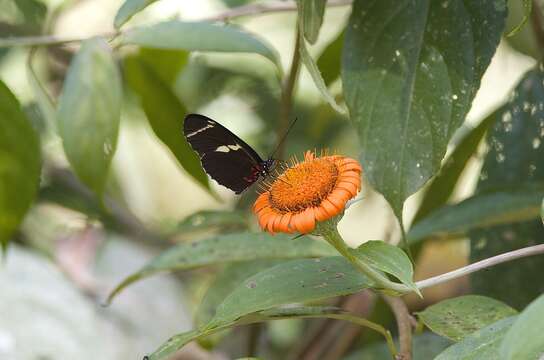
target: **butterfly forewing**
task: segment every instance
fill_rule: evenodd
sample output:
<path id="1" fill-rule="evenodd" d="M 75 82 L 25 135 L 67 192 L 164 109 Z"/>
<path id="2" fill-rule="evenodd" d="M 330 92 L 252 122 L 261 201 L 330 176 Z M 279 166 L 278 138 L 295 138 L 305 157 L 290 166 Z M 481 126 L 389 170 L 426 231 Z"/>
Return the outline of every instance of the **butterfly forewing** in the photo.
<path id="1" fill-rule="evenodd" d="M 257 180 L 266 163 L 262 159 L 249 145 L 223 126 L 215 121 L 205 116 L 197 114 L 188 114 L 184 121 L 184 135 L 192 147 L 199 155 L 203 167 L 208 174 L 216 181 L 220 184 L 232 190 L 237 194 L 243 191 Z"/>

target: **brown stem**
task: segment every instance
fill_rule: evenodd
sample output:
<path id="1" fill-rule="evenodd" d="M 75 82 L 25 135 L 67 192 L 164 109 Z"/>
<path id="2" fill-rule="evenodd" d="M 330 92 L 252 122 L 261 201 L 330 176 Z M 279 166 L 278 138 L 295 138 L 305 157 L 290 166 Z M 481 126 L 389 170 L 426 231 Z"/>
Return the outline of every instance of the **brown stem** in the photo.
<path id="1" fill-rule="evenodd" d="M 280 102 L 279 119 L 279 124 L 277 132 L 277 138 L 281 140 L 289 125 L 293 101 L 293 96 L 298 76 L 300 65 L 300 55 L 299 48 L 300 44 L 299 27 L 297 22 L 295 34 L 295 45 L 293 51 L 293 55 L 289 72 L 286 79 L 283 81 L 281 98 Z M 285 147 L 285 141 L 278 144 L 276 152 L 278 158 L 283 158 Z"/>
<path id="2" fill-rule="evenodd" d="M 412 334 L 411 317 L 407 307 L 402 298 L 384 295 L 383 298 L 390 308 L 395 316 L 397 322 L 399 337 L 400 350 L 396 357 L 397 360 L 412 360 Z"/>

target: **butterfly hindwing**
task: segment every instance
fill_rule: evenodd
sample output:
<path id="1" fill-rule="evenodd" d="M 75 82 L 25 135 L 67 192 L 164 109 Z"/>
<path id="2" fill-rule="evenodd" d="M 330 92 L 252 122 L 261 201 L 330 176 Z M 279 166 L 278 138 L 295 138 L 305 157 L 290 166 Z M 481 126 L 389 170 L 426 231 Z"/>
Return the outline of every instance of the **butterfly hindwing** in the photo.
<path id="1" fill-rule="evenodd" d="M 190 114 L 186 116 L 184 123 L 184 135 L 191 146 L 199 155 L 202 165 L 205 170 L 215 181 L 239 194 L 252 184 L 257 180 L 262 169 L 264 162 L 260 156 L 246 143 L 222 125 L 211 119 L 205 116 L 197 114 Z"/>

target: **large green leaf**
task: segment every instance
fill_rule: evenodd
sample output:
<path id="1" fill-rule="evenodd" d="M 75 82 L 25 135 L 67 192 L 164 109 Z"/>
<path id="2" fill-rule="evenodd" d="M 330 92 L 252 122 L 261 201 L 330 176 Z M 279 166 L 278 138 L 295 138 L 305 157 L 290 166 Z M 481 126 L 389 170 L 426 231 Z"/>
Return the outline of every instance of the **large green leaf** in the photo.
<path id="1" fill-rule="evenodd" d="M 164 83 L 170 85 L 174 84 L 183 68 L 187 65 L 189 58 L 189 52 L 182 50 L 169 49 L 147 48 L 140 48 L 139 54 L 139 58 L 153 69 L 153 70 L 160 78 Z"/>
<path id="2" fill-rule="evenodd" d="M 187 172 L 192 177 L 207 190 L 211 191 L 208 178 L 202 167 L 198 156 L 189 145 L 182 133 L 184 117 L 188 112 L 170 87 L 142 60 L 136 56 L 129 56 L 124 61 L 124 73 L 129 85 L 139 96 L 143 109 L 154 132 L 161 141 L 168 147 L 179 163 Z"/>
<path id="3" fill-rule="evenodd" d="M 126 0 L 121 6 L 117 12 L 115 16 L 114 23 L 114 27 L 117 29 L 126 23 L 133 16 L 144 9 L 151 4 L 158 0 Z"/>
<path id="4" fill-rule="evenodd" d="M 544 319 L 544 295 L 541 295 L 525 308 L 518 317 L 503 339 L 500 350 L 501 355 L 501 359 L 507 360 L 528 359 L 541 359 L 544 354 Z"/>
<path id="5" fill-rule="evenodd" d="M 495 360 L 500 359 L 499 354 L 499 348 L 503 338 L 514 322 L 517 317 L 512 317 L 500 320 L 466 337 L 461 341 L 449 347 L 435 358 L 435 360 Z"/>
<path id="6" fill-rule="evenodd" d="M 198 328 L 203 326 L 211 320 L 215 314 L 216 309 L 230 293 L 246 279 L 266 269 L 275 266 L 283 260 L 258 260 L 256 261 L 247 261 L 228 264 L 223 270 L 219 272 L 215 279 L 210 284 L 199 306 L 195 316 L 195 322 Z"/>
<path id="7" fill-rule="evenodd" d="M 39 185 L 41 164 L 40 155 L 39 139 L 30 122 L 22 110 L 18 101 L 6 85 L 0 79 L 0 245 L 4 252 L 10 237 L 19 225 L 34 199 Z"/>
<path id="8" fill-rule="evenodd" d="M 360 139 L 362 164 L 369 182 L 386 197 L 400 219 L 404 200 L 420 188 L 439 168 L 449 140 L 454 132 L 462 123 L 479 86 L 481 76 L 487 67 L 500 39 L 507 11 L 504 0 L 463 1 L 359 0 L 354 3 L 352 14 L 346 31 L 342 63 L 342 80 L 346 102 Z"/>
<path id="9" fill-rule="evenodd" d="M 509 101 L 498 111 L 496 124 L 487 136 L 489 150 L 484 160 L 476 193 L 485 193 L 500 187 L 521 188 L 529 184 L 537 185 L 544 183 L 544 145 L 540 145 L 544 140 L 544 72 L 540 67 L 528 72 L 515 89 Z M 521 309 L 544 291 L 544 283 L 539 275 L 544 267 L 544 257 L 538 256 L 522 259 L 497 266 L 471 275 L 471 285 L 474 293 L 486 295 L 505 302 L 517 309 Z M 535 244 L 544 243 L 544 228 L 536 212 L 535 218 L 529 221 L 492 226 L 470 231 L 470 261 L 474 262 L 496 255 Z M 534 206 L 538 208 L 538 199 L 543 196 L 535 193 Z"/>
<path id="10" fill-rule="evenodd" d="M 291 318 L 316 318 L 323 317 L 342 318 L 341 309 L 333 307 L 302 307 L 284 308 L 272 309 L 248 315 L 223 324 L 217 327 L 202 328 L 179 334 L 174 336 L 169 339 L 150 355 L 144 357 L 144 360 L 157 360 L 164 359 L 190 342 L 197 339 L 214 334 L 225 329 L 239 325 L 243 325 L 270 320 L 275 320 Z M 356 319 L 354 316 L 352 319 Z"/>
<path id="11" fill-rule="evenodd" d="M 219 306 L 214 317 L 207 326 L 213 328 L 229 322 L 251 313 L 268 309 L 287 304 L 309 302 L 337 296 L 351 294 L 373 286 L 372 281 L 360 273 L 343 257 L 335 256 L 316 259 L 302 259 L 285 262 L 263 271 L 247 279 L 235 289 L 229 295 Z"/>
<path id="12" fill-rule="evenodd" d="M 432 236 L 448 237 L 465 233 L 470 230 L 486 227 L 492 225 L 512 223 L 538 218 L 540 207 L 540 200 L 544 193 L 544 183 L 538 183 L 518 184 L 512 187 L 490 190 L 475 195 L 455 205 L 447 205 L 437 209 L 412 227 L 407 235 L 408 241 L 413 242 Z"/>
<path id="13" fill-rule="evenodd" d="M 415 224 L 422 220 L 429 214 L 443 205 L 447 202 L 454 190 L 468 162 L 473 156 L 487 131 L 494 123 L 497 115 L 493 113 L 480 122 L 480 124 L 467 132 L 459 142 L 443 164 L 438 174 L 432 181 L 426 190 L 423 198 L 412 223 Z"/>
<path id="14" fill-rule="evenodd" d="M 419 295 L 419 291 L 413 281 L 413 266 L 410 260 L 404 251 L 398 247 L 386 243 L 382 241 L 368 241 L 357 248 L 356 255 L 369 265 L 377 269 L 392 275 L 399 279 L 403 283 L 411 288 Z"/>
<path id="15" fill-rule="evenodd" d="M 122 88 L 120 75 L 108 44 L 103 40 L 96 38 L 83 42 L 80 49 L 72 61 L 65 80 L 58 108 L 58 128 L 68 160 L 80 179 L 85 184 L 100 196 L 103 192 L 111 160 L 116 149 L 119 126 L 122 97 Z"/>
<path id="16" fill-rule="evenodd" d="M 326 5 L 326 0 L 297 0 L 298 14 L 298 19 L 301 32 L 306 40 L 312 44 L 314 44 L 317 40 L 322 23 Z"/>
<path id="17" fill-rule="evenodd" d="M 280 68 L 279 58 L 277 52 L 268 44 L 263 40 L 252 34 L 232 25 L 221 25 L 205 22 L 195 22 L 167 21 L 144 27 L 133 28 L 120 36 L 120 40 L 122 44 L 127 44 L 138 45 L 150 48 L 175 49 L 194 51 L 232 52 L 249 53 L 254 53 L 259 54 L 267 58 Z"/>
<path id="18" fill-rule="evenodd" d="M 501 319 L 517 314 L 516 310 L 505 304 L 492 298 L 475 295 L 468 295 L 445 300 L 428 307 L 424 311 L 417 313 L 422 322 L 434 332 L 455 341 L 459 341 L 468 335 Z"/>
<path id="19" fill-rule="evenodd" d="M 284 235 L 277 235 L 273 236 L 266 233 L 249 233 L 245 232 L 218 236 L 199 241 L 188 243 L 182 243 L 171 248 L 154 259 L 140 270 L 123 280 L 109 295 L 108 302 L 125 287 L 134 282 L 159 272 L 168 272 L 192 269 L 199 267 L 231 262 L 264 259 L 284 259 L 306 257 L 318 257 L 336 254 L 335 250 L 326 243 L 307 238 L 303 238 L 292 241 L 292 236 Z"/>

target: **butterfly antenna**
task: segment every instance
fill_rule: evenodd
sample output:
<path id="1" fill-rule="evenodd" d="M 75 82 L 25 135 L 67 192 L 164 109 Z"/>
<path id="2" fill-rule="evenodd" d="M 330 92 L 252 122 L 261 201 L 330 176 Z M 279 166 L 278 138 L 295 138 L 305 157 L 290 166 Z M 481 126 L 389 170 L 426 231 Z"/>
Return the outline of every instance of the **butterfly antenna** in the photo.
<path id="1" fill-rule="evenodd" d="M 290 124 L 288 128 L 282 137 L 275 149 L 269 157 L 269 159 L 273 157 L 277 152 L 286 139 L 289 133 L 298 119 L 296 116 L 295 118 Z"/>

